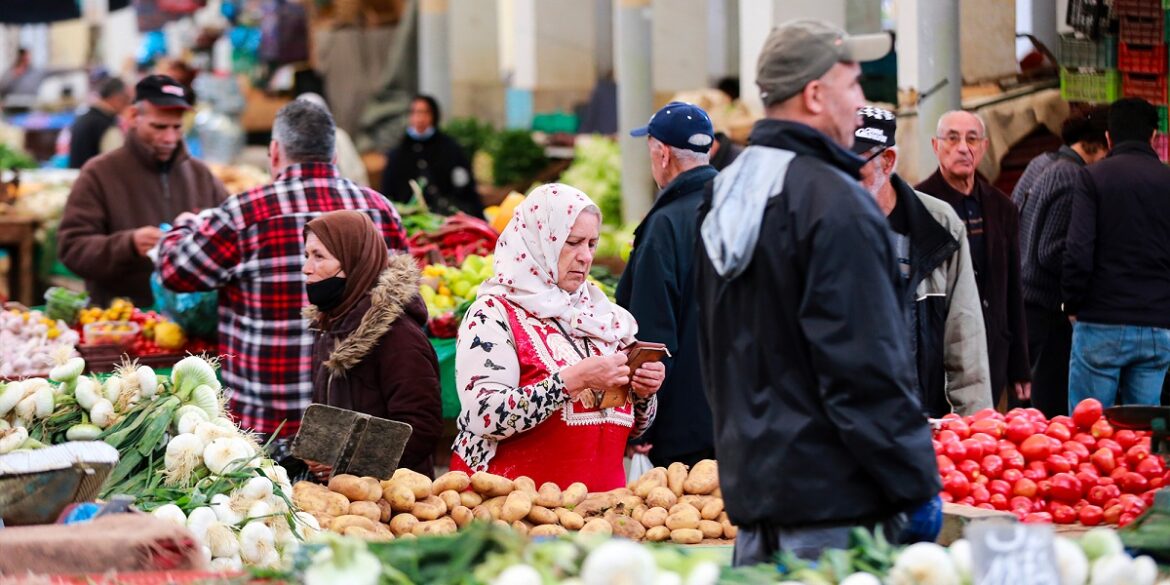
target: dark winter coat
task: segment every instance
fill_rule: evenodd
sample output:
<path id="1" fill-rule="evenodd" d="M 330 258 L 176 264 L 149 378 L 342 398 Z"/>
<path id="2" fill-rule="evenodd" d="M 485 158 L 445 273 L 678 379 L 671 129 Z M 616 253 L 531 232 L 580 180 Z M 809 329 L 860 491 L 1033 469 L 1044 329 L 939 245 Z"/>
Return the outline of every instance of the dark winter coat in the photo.
<path id="1" fill-rule="evenodd" d="M 411 425 L 413 429 L 398 466 L 408 468 L 428 476 L 434 477 L 434 454 L 442 429 L 439 371 L 436 355 L 423 329 L 427 319 L 427 311 L 418 294 L 419 272 L 408 254 L 391 257 L 390 263 L 368 295 L 346 315 L 336 320 L 325 330 L 316 332 L 313 362 L 313 401 Z M 317 310 L 311 306 L 304 313 L 313 321 L 317 316 Z"/>
<path id="2" fill-rule="evenodd" d="M 754 126 L 749 144 L 794 151 L 781 191 L 766 201 L 759 238 L 744 272 L 729 281 L 716 271 L 701 240 L 696 258 L 696 292 L 700 314 L 700 347 L 704 385 L 714 418 L 720 482 L 730 520 L 741 526 L 768 524 L 785 528 L 882 522 L 935 496 L 941 490 L 929 429 L 913 386 L 913 361 L 907 341 L 905 313 L 889 228 L 872 197 L 857 183 L 862 161 L 807 125 L 766 119 Z M 713 195 L 708 189 L 700 217 L 710 212 Z"/>
<path id="3" fill-rule="evenodd" d="M 460 145 L 451 136 L 437 130 L 431 137 L 421 140 L 405 135 L 398 146 L 389 153 L 382 178 L 381 189 L 386 196 L 396 202 L 407 202 L 414 195 L 409 183 L 413 179 L 422 185 L 425 199 L 431 210 L 446 215 L 461 211 L 474 217 L 483 218 L 483 206 L 476 189 L 476 184 L 470 160 Z"/>

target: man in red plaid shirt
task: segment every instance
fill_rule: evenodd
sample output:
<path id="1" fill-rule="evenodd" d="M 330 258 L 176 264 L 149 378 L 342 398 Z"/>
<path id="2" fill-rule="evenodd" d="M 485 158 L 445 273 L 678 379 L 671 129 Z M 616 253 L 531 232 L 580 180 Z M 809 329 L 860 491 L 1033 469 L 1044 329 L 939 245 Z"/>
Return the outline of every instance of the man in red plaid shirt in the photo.
<path id="1" fill-rule="evenodd" d="M 303 228 L 308 221 L 326 212 L 344 209 L 365 210 L 380 228 L 392 253 L 409 248 L 399 215 L 383 195 L 342 178 L 335 164 L 334 123 L 328 111 L 305 101 L 295 101 L 282 108 L 275 117 L 269 154 L 274 183 L 232 197 L 216 208 L 181 215 L 159 245 L 158 268 L 166 288 L 181 292 L 219 290 L 219 351 L 226 356 L 221 373 L 229 393 L 229 409 L 243 427 L 269 437 L 279 429 L 281 439 L 295 435 L 312 393 L 311 361 L 313 336 L 300 312 L 308 303 L 302 269 L 304 259 Z M 274 457 L 280 460 L 288 441 L 277 441 Z"/>

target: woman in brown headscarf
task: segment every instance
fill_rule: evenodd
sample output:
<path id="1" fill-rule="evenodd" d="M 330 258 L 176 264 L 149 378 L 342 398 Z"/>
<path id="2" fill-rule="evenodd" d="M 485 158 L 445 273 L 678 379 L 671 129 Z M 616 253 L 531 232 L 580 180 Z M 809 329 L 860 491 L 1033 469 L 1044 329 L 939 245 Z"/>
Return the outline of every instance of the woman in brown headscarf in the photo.
<path id="1" fill-rule="evenodd" d="M 424 332 L 428 314 L 419 293 L 419 272 L 410 255 L 389 256 L 384 240 L 369 217 L 360 211 L 329 212 L 307 223 L 304 234 L 306 257 L 303 269 L 310 305 L 304 312 L 316 334 L 313 361 L 313 401 L 410 424 L 413 430 L 398 465 L 432 477 L 434 473 L 433 456 L 442 427 L 439 373 L 436 355 Z M 310 466 L 318 475 L 329 470 L 315 464 Z"/>

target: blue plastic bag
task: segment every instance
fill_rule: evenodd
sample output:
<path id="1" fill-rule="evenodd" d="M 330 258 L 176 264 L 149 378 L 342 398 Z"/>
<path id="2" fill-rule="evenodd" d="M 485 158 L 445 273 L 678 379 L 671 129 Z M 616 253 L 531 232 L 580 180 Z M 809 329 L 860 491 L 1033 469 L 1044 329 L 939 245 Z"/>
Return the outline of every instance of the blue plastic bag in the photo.
<path id="1" fill-rule="evenodd" d="M 218 323 L 218 291 L 183 293 L 171 291 L 164 286 L 159 275 L 156 271 L 150 279 L 155 302 L 154 309 L 163 314 L 183 328 L 188 335 L 210 340 L 215 340 Z"/>

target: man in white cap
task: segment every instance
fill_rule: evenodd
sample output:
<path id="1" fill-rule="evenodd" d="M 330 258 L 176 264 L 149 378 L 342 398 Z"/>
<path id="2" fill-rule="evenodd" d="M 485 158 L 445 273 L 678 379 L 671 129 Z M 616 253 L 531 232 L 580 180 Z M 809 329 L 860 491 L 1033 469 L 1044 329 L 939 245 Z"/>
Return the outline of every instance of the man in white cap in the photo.
<path id="1" fill-rule="evenodd" d="M 815 559 L 826 548 L 848 548 L 852 527 L 882 528 L 894 539 L 901 533 L 910 512 L 918 519 L 913 538 L 933 538 L 941 522 L 940 484 L 929 428 L 914 389 L 912 356 L 905 332 L 906 318 L 888 225 L 873 199 L 858 183 L 862 160 L 849 151 L 865 100 L 859 84 L 860 62 L 881 58 L 892 48 L 889 35 L 850 36 L 821 20 L 788 21 L 770 33 L 759 58 L 757 79 L 767 116 L 753 127 L 748 148 L 716 178 L 702 209 L 696 287 L 700 316 L 700 351 L 705 390 L 713 415 L 721 486 L 729 518 L 739 529 L 733 560 L 737 566 L 771 562 L 780 550 Z"/>

